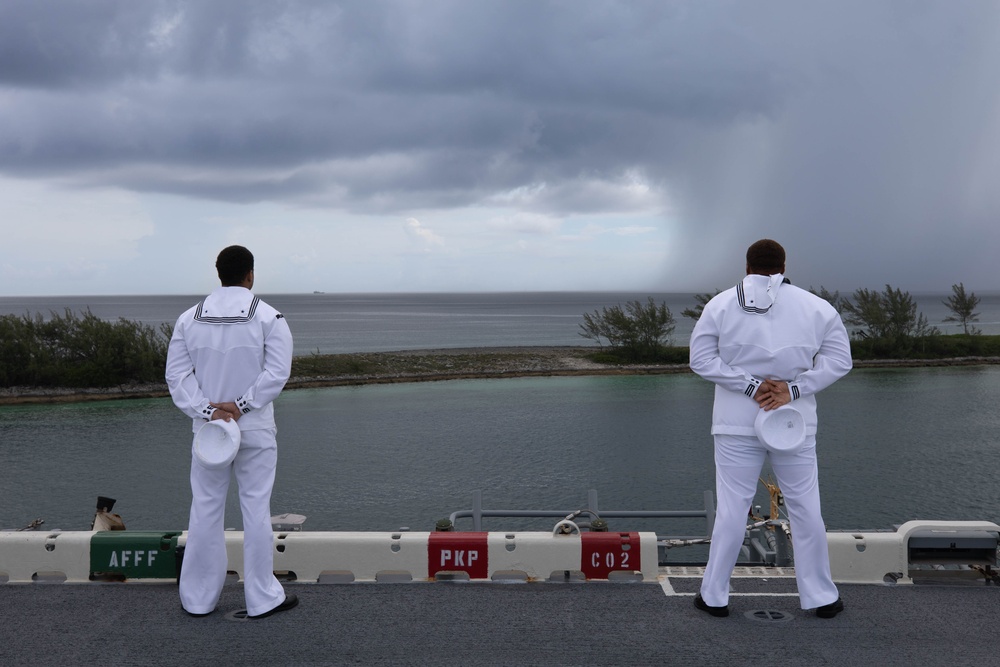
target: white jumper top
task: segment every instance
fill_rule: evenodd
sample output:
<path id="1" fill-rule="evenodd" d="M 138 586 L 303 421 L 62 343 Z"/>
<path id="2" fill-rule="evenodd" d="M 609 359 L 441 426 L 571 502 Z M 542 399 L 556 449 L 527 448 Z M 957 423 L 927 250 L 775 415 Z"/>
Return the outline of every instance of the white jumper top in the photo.
<path id="1" fill-rule="evenodd" d="M 767 276 L 750 274 L 736 286 L 717 295 L 706 304 L 692 334 L 690 345 L 690 366 L 693 372 L 716 384 L 712 434 L 754 435 L 754 420 L 760 408 L 752 398 L 764 379 L 788 381 L 792 400 L 805 418 L 807 434 L 816 434 L 817 422 L 815 394 L 845 375 L 852 367 L 849 338 L 839 314 L 826 300 L 783 281 L 782 274 Z"/>
<path id="2" fill-rule="evenodd" d="M 290 375 L 292 354 L 292 337 L 287 323 L 281 314 L 245 287 L 218 287 L 200 303 L 178 317 L 169 346 L 166 365 L 166 380 L 175 405 L 192 418 L 194 431 L 211 418 L 214 409 L 209 403 L 235 402 L 243 413 L 238 422 L 242 431 L 274 427 L 272 402 L 279 395 Z"/>

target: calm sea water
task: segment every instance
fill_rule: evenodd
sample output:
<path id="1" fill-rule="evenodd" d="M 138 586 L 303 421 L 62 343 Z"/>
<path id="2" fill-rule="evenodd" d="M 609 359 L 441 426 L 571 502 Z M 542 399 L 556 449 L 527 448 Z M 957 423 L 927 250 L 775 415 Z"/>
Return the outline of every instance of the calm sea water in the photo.
<path id="1" fill-rule="evenodd" d="M 280 455 L 272 511 L 306 514 L 308 530 L 425 530 L 452 511 L 470 508 L 473 490 L 482 489 L 487 508 L 576 510 L 585 507 L 587 489 L 597 489 L 604 510 L 701 509 L 703 491 L 714 487 L 710 423 L 712 386 L 691 374 L 664 376 L 545 378 L 464 381 L 286 391 L 277 404 Z M 826 522 L 833 529 L 886 528 L 910 519 L 1000 519 L 1000 366 L 945 369 L 856 370 L 821 395 L 820 470 Z M 19 527 L 40 516 L 49 528 L 88 529 L 97 495 L 114 496 L 129 529 L 172 530 L 186 527 L 189 499 L 190 424 L 166 398 L 50 406 L 0 406 L 0 527 Z M 295 335 L 312 330 L 309 346 L 324 352 L 478 345 L 579 345 L 575 332 L 580 313 L 637 296 L 595 295 L 443 295 L 352 297 L 317 295 L 278 297 L 270 299 L 289 316 Z M 154 321 L 171 321 L 192 297 L 102 299 L 74 300 L 62 307 L 78 308 L 83 300 L 97 315 Z M 700 522 L 640 522 L 628 526 L 618 519 L 612 529 L 634 528 L 674 534 L 700 532 Z M 486 528 L 549 529 L 553 521 L 494 522 Z M 228 517 L 233 527 L 240 528 L 238 505 L 231 497 Z M 30 311 L 59 306 L 32 299 Z M 357 315 L 351 328 L 343 324 L 351 307 Z"/>

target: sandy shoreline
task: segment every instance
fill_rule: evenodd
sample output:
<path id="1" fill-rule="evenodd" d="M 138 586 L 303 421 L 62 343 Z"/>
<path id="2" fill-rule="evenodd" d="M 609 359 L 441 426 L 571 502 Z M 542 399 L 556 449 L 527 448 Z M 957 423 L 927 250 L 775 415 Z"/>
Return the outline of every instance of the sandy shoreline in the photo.
<path id="1" fill-rule="evenodd" d="M 286 385 L 287 389 L 451 380 L 528 377 L 663 374 L 691 372 L 686 364 L 645 364 L 614 366 L 596 363 L 585 357 L 599 349 L 597 347 L 548 347 L 463 348 L 346 354 L 296 358 L 296 366 L 310 368 L 312 361 L 324 361 L 335 358 L 344 371 L 295 373 Z M 109 388 L 62 388 L 16 387 L 0 388 L 0 405 L 68 403 L 90 401 L 164 397 L 169 395 L 165 383 L 152 383 Z M 988 365 L 1000 364 L 1000 357 L 966 357 L 957 359 L 855 361 L 855 368 L 901 368 Z"/>

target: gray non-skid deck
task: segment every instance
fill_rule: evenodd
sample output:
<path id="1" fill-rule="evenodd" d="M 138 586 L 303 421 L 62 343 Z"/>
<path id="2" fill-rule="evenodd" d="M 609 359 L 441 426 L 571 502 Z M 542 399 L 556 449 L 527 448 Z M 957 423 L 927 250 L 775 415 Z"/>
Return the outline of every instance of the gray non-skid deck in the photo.
<path id="1" fill-rule="evenodd" d="M 670 577 L 665 586 L 647 583 L 546 583 L 286 584 L 286 590 L 300 596 L 299 608 L 261 620 L 240 620 L 232 613 L 242 607 L 242 585 L 226 584 L 218 611 L 202 619 L 182 613 L 174 584 L 33 584 L 0 586 L 0 619 L 3 629 L 0 664 L 7 665 L 531 665 L 1000 665 L 1000 586 L 949 582 L 908 586 L 841 585 L 847 610 L 835 619 L 821 619 L 799 609 L 793 580 L 786 577 L 735 578 L 730 618 L 713 618 L 692 607 L 697 578 Z"/>

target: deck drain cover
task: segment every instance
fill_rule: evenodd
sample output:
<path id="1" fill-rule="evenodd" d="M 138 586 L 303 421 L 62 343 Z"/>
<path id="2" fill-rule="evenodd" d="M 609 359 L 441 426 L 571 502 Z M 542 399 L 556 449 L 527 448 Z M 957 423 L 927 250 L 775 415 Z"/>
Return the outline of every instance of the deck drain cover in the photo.
<path id="1" fill-rule="evenodd" d="M 224 619 L 231 621 L 236 621 L 240 622 L 248 620 L 247 609 L 239 609 L 225 614 Z"/>
<path id="2" fill-rule="evenodd" d="M 751 620 L 767 622 L 786 622 L 791 621 L 794 617 L 790 614 L 785 612 L 774 610 L 755 610 L 744 613 L 745 617 Z"/>

